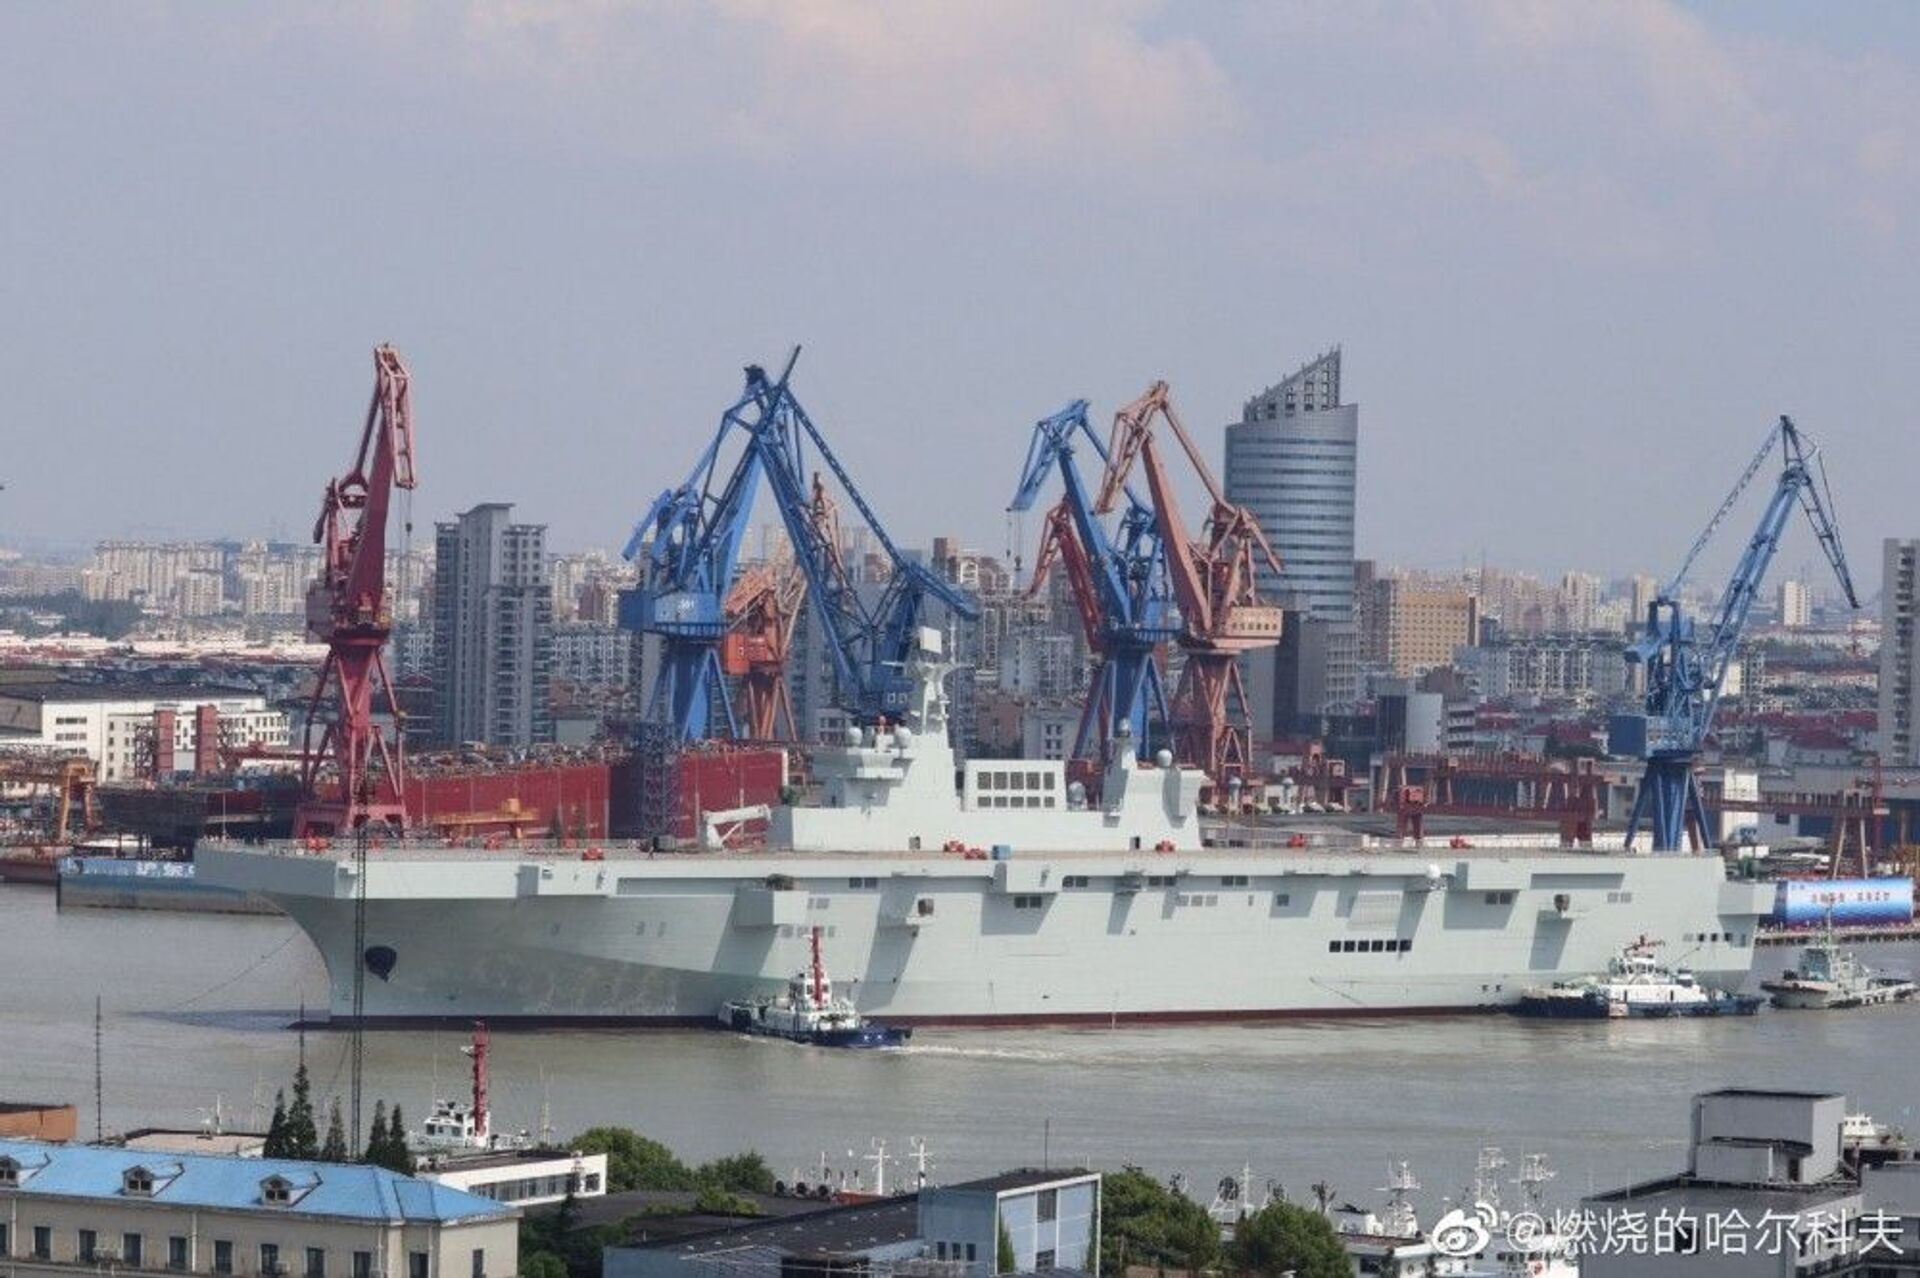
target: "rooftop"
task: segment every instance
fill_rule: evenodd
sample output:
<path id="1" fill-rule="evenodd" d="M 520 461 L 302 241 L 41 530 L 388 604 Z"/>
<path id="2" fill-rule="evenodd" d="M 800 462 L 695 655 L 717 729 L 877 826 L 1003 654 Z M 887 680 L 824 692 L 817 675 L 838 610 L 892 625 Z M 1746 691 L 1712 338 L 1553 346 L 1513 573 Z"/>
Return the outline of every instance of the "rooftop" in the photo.
<path id="1" fill-rule="evenodd" d="M 79 703 L 101 701 L 151 700 L 202 703 L 210 700 L 255 697 L 262 695 L 249 688 L 231 686 L 160 683 L 81 682 L 61 680 L 48 680 L 37 682 L 0 683 L 0 698 L 45 703 Z"/>
<path id="2" fill-rule="evenodd" d="M 724 1254 L 734 1261 L 759 1253 L 769 1258 L 782 1254 L 849 1255 L 914 1241 L 920 1237 L 918 1194 L 847 1204 L 821 1204 L 817 1210 L 798 1210 L 777 1218 L 732 1221 L 694 1233 L 673 1229 L 670 1216 L 660 1222 L 670 1237 L 637 1241 L 632 1246 L 670 1253 L 683 1260 Z M 1024 1168 L 970 1181 L 930 1188 L 926 1192 L 1000 1194 L 1088 1178 L 1096 1174 L 1082 1169 L 1044 1169 Z M 776 1209 L 784 1210 L 787 1200 L 772 1200 Z"/>
<path id="3" fill-rule="evenodd" d="M 1340 375 L 1341 348 L 1337 345 L 1303 365 L 1292 374 L 1250 398 L 1244 407 L 1244 421 L 1262 420 L 1261 408 L 1270 403 L 1278 407 L 1284 405 L 1284 415 L 1292 416 L 1295 412 L 1325 410 L 1341 404 Z"/>
<path id="4" fill-rule="evenodd" d="M 9 1191 L 22 1197 L 127 1198 L 125 1173 L 141 1167 L 152 1176 L 152 1192 L 137 1196 L 172 1205 L 234 1210 L 270 1210 L 296 1215 L 354 1219 L 389 1223 L 450 1221 L 512 1214 L 513 1209 L 488 1199 L 377 1167 L 51 1144 L 0 1139 L 0 1160 L 10 1160 L 19 1169 L 20 1183 Z M 265 1182 L 277 1177 L 288 1185 L 288 1202 L 269 1205 L 264 1196 Z"/>
<path id="5" fill-rule="evenodd" d="M 1083 1179 L 1095 1174 L 1085 1169 L 1079 1168 L 1050 1169 L 1018 1168 L 992 1176 L 940 1187 L 950 1191 L 968 1191 L 1002 1193 L 1058 1184 L 1063 1182 Z"/>
<path id="6" fill-rule="evenodd" d="M 1587 1201 L 1595 1204 L 1680 1205 L 1699 1211 L 1739 1208 L 1792 1212 L 1806 1210 L 1815 1205 L 1859 1194 L 1854 1181 L 1844 1177 L 1809 1183 L 1735 1185 L 1697 1179 L 1681 1173 L 1589 1196 Z"/>
<path id="7" fill-rule="evenodd" d="M 878 1247 L 905 1244 L 919 1237 L 918 1203 L 915 1194 L 872 1201 L 824 1207 L 820 1210 L 775 1219 L 742 1221 L 689 1236 L 637 1242 L 632 1246 L 669 1252 L 681 1259 L 709 1257 L 724 1253 L 735 1256 L 762 1248 L 773 1254 L 856 1254 Z"/>

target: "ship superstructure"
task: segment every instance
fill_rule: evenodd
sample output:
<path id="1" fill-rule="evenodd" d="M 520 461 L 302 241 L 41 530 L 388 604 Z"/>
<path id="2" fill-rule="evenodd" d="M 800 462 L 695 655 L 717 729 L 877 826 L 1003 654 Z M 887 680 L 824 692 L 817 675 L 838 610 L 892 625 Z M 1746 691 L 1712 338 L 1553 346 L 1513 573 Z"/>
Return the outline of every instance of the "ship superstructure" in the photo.
<path id="1" fill-rule="evenodd" d="M 1021 760 L 956 761 L 948 740 L 938 634 L 923 631 L 906 722 L 816 755 L 825 804 L 775 810 L 770 850 L 669 855 L 630 848 L 477 850 L 391 843 L 365 858 L 366 953 L 380 952 L 363 992 L 368 1020 L 708 1024 L 728 1001 L 777 996 L 807 961 L 815 928 L 839 989 L 863 1014 L 888 1023 L 1125 1022 L 1433 1012 L 1509 1006 L 1523 990 L 1605 968 L 1608 958 L 1642 936 L 1668 941 L 1707 987 L 1735 989 L 1750 972 L 1756 924 L 1773 906 L 1770 886 L 1728 881 L 1718 857 L 1564 851 L 1207 847 L 1197 816 L 1199 775 L 1161 762 L 1141 767 L 1121 740 L 1095 805 L 1066 783 L 1060 764 Z M 198 857 L 206 881 L 257 893 L 284 909 L 312 938 L 327 963 L 336 1018 L 353 1010 L 356 868 L 345 849 L 201 847 Z"/>

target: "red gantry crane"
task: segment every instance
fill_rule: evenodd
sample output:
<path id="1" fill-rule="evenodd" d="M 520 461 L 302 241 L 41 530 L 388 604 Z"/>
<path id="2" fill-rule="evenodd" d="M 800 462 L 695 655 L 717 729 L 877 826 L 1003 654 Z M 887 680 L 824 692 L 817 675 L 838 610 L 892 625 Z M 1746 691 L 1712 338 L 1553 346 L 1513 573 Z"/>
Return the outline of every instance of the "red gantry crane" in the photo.
<path id="1" fill-rule="evenodd" d="M 790 555 L 780 562 L 751 566 L 739 572 L 723 602 L 728 631 L 722 647 L 722 673 L 739 680 L 742 725 L 747 740 L 799 740 L 786 673 L 797 625 L 807 598 L 808 580 L 804 567 Z M 832 580 L 844 586 L 846 578 L 838 506 L 816 473 L 813 481 L 807 519 L 827 549 L 826 570 Z"/>
<path id="2" fill-rule="evenodd" d="M 395 348 L 384 344 L 374 350 L 376 379 L 354 466 L 345 476 L 328 482 L 313 538 L 322 548 L 320 576 L 309 588 L 307 602 L 308 633 L 329 647 L 308 711 L 301 769 L 303 796 L 295 821 L 295 837 L 346 834 L 365 824 L 406 825 L 401 717 L 382 653 L 393 627 L 385 580 L 386 530 L 392 490 L 416 487 L 414 440 L 408 374 Z M 376 695 L 394 727 L 391 739 L 374 717 Z M 317 744 L 314 740 L 315 724 L 325 725 Z"/>
<path id="3" fill-rule="evenodd" d="M 1144 470 L 1181 617 L 1181 629 L 1176 639 L 1186 660 L 1170 711 L 1174 756 L 1181 765 L 1202 768 L 1217 788 L 1215 798 L 1258 781 L 1249 773 L 1251 721 L 1237 658 L 1246 652 L 1275 645 L 1281 636 L 1281 609 L 1260 603 L 1255 576 L 1259 564 L 1280 572 L 1281 563 L 1250 509 L 1230 503 L 1171 405 L 1168 383 L 1157 380 L 1142 396 L 1116 414 L 1105 475 L 1095 503 L 1096 513 L 1107 514 L 1118 502 L 1136 458 Z M 1207 490 L 1211 505 L 1197 540 L 1189 534 L 1153 434 L 1156 419 L 1165 419 Z"/>
<path id="4" fill-rule="evenodd" d="M 753 740 L 796 740 L 798 735 L 785 673 L 796 623 L 807 592 L 804 571 L 790 561 L 784 564 L 755 565 L 742 571 L 731 586 L 724 605 L 730 626 L 722 651 L 722 670 L 740 680 L 741 720 L 747 738 Z"/>

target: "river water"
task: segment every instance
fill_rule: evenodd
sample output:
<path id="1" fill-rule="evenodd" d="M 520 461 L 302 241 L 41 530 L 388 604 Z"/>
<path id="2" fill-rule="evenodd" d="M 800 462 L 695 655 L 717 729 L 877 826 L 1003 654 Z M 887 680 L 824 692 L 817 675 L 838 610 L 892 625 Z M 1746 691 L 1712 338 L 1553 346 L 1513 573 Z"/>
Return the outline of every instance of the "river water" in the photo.
<path id="1" fill-rule="evenodd" d="M 1042 1162 L 1140 1166 L 1205 1187 L 1245 1166 L 1298 1196 L 1322 1178 L 1343 1197 L 1376 1202 L 1390 1161 L 1409 1161 L 1431 1205 L 1465 1185 L 1481 1145 L 1546 1155 L 1560 1175 L 1549 1195 L 1556 1202 L 1681 1167 L 1691 1094 L 1730 1084 L 1845 1091 L 1855 1109 L 1915 1132 L 1920 1005 L 1846 1013 L 1763 1013 L 1751 1019 L 1656 1022 L 1539 1022 L 1490 1016 L 1138 1029 L 920 1030 L 903 1053 L 832 1052 L 700 1031 L 548 1031 L 494 1034 L 492 1093 L 497 1127 L 539 1127 L 543 1108 L 560 1138 L 595 1124 L 631 1125 L 694 1160 L 754 1147 L 782 1174 L 828 1162 L 846 1169 L 880 1137 L 895 1154 L 924 1137 L 941 1180 Z M 94 998 L 101 999 L 104 1130 L 195 1125 L 219 1102 L 231 1126 L 264 1126 L 266 1108 L 295 1068 L 301 1037 L 286 1028 L 302 1005 L 325 1006 L 323 968 L 304 935 L 284 919 L 56 910 L 50 889 L 0 886 L 0 1099 L 75 1102 L 87 1137 L 94 1133 Z M 393 1030 L 366 1035 L 365 1096 L 400 1101 L 417 1124 L 434 1094 L 464 1095 L 464 1063 L 455 1033 Z M 346 1094 L 349 1079 L 345 1033 L 314 1032 L 304 1040 L 318 1095 Z M 1920 966 L 1920 946 L 1868 946 L 1868 962 L 1897 970 Z M 1793 950 L 1761 950 L 1764 971 L 1790 964 Z"/>

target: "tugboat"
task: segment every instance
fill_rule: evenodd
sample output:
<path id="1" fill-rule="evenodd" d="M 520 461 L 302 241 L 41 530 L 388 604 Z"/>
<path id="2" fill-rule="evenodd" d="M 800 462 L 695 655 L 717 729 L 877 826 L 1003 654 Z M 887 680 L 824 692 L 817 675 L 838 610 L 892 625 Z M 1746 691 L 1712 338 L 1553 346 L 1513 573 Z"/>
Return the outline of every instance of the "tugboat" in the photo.
<path id="1" fill-rule="evenodd" d="M 1830 1010 L 1882 1005 L 1911 1000 L 1920 990 L 1920 984 L 1907 977 L 1879 974 L 1837 944 L 1830 913 L 1822 940 L 1806 947 L 1799 967 L 1786 970 L 1778 979 L 1762 982 L 1760 987 L 1778 1008 Z"/>
<path id="2" fill-rule="evenodd" d="M 460 1050 L 472 1060 L 471 1102 L 435 1095 L 429 1116 L 420 1131 L 406 1134 L 409 1149 L 429 1157 L 530 1150 L 536 1146 L 528 1132 L 497 1132 L 492 1129 L 489 1101 L 489 1067 L 490 1037 L 485 1022 L 475 1021 L 470 1045 Z"/>
<path id="3" fill-rule="evenodd" d="M 810 930 L 810 961 L 809 968 L 791 977 L 784 995 L 728 1001 L 720 1010 L 719 1022 L 727 1028 L 742 1032 L 781 1038 L 814 1046 L 862 1048 L 903 1047 L 911 1036 L 911 1029 L 867 1023 L 848 998 L 834 994 L 823 964 L 820 927 Z"/>
<path id="4" fill-rule="evenodd" d="M 1660 963 L 1653 951 L 1657 943 L 1641 937 L 1610 959 L 1607 974 L 1524 991 L 1514 1009 L 1518 1015 L 1539 1018 L 1599 1019 L 1660 1018 L 1753 1014 L 1764 1000 L 1756 995 L 1729 993 L 1700 986 L 1690 969 L 1670 968 Z"/>

